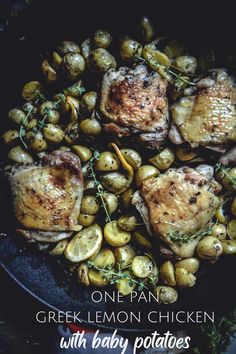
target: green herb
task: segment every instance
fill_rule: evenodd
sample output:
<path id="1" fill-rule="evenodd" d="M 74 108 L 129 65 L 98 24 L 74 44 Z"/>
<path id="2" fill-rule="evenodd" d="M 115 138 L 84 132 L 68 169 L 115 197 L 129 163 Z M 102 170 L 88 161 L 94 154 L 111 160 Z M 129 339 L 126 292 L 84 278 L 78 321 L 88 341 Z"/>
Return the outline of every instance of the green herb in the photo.
<path id="1" fill-rule="evenodd" d="M 34 108 L 33 104 L 28 111 L 24 119 L 22 120 L 19 131 L 19 136 L 22 143 L 27 150 L 28 148 L 28 147 L 24 139 L 26 132 L 25 126 L 28 124 L 28 120 Z"/>
<path id="2" fill-rule="evenodd" d="M 215 166 L 215 170 L 216 172 L 220 172 L 221 174 L 221 179 L 224 179 L 222 178 L 227 177 L 228 180 L 230 184 L 234 187 L 236 187 L 236 177 L 231 175 L 230 176 L 229 170 L 230 172 L 230 168 L 228 167 L 226 167 L 220 163 L 217 163 Z"/>
<path id="3" fill-rule="evenodd" d="M 201 230 L 195 233 L 187 234 L 182 234 L 178 232 L 170 233 L 172 232 L 168 233 L 169 238 L 170 236 L 171 241 L 177 242 L 181 242 L 186 243 L 192 240 L 209 235 L 212 231 L 213 227 L 217 224 L 215 223 L 213 223 L 204 231 Z"/>
<path id="4" fill-rule="evenodd" d="M 105 192 L 103 187 L 98 180 L 94 169 L 94 163 L 100 156 L 100 154 L 98 150 L 94 150 L 93 155 L 93 156 L 87 164 L 82 168 L 82 172 L 86 172 L 88 169 L 90 173 L 90 175 L 93 179 L 95 183 L 96 189 L 97 189 L 96 196 L 97 197 L 99 198 L 101 202 L 101 207 L 104 209 L 106 216 L 105 222 L 110 222 L 112 221 L 111 218 L 109 211 L 108 211 L 106 203 L 104 199 L 104 194 Z"/>

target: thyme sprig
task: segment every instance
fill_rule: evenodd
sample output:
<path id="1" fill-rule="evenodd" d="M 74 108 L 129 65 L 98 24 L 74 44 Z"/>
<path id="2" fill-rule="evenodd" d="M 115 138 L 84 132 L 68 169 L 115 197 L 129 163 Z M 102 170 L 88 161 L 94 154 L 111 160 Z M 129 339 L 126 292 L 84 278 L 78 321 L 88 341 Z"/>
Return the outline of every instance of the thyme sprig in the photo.
<path id="1" fill-rule="evenodd" d="M 93 262 L 89 261 L 87 261 L 88 268 L 91 269 L 98 271 L 102 274 L 103 279 L 107 280 L 112 284 L 116 284 L 119 280 L 123 279 L 127 279 L 130 286 L 137 285 L 138 287 L 138 291 L 143 291 L 144 289 L 149 290 L 150 286 L 154 287 L 156 283 L 156 277 L 155 275 L 151 275 L 147 278 L 147 282 L 145 285 L 144 280 L 140 280 L 136 279 L 129 274 L 124 272 L 122 268 L 120 266 L 116 271 L 112 266 L 104 267 L 100 267 L 96 266 Z"/>
<path id="2" fill-rule="evenodd" d="M 228 180 L 230 184 L 234 187 L 236 187 L 236 177 L 232 175 L 229 173 L 230 169 L 230 167 L 226 167 L 220 163 L 217 163 L 215 166 L 215 170 L 216 172 L 220 172 L 221 174 L 221 179 L 224 179 L 222 178 L 227 177 Z"/>
<path id="3" fill-rule="evenodd" d="M 195 233 L 187 234 L 182 234 L 178 232 L 171 233 L 168 233 L 168 235 L 173 242 L 181 242 L 186 243 L 193 240 L 201 237 L 208 236 L 212 231 L 216 223 L 212 223 L 207 229 L 203 231 L 201 230 Z"/>
<path id="4" fill-rule="evenodd" d="M 107 208 L 107 205 L 105 200 L 104 197 L 105 190 L 104 189 L 97 178 L 96 173 L 94 167 L 94 162 L 98 160 L 100 156 L 100 152 L 99 151 L 95 149 L 93 152 L 93 156 L 85 166 L 83 166 L 82 171 L 82 172 L 89 171 L 90 175 L 93 179 L 95 184 L 96 190 L 97 188 L 96 197 L 100 199 L 101 205 L 102 209 L 103 208 L 106 215 L 105 221 L 107 222 L 111 222 L 111 216 Z"/>

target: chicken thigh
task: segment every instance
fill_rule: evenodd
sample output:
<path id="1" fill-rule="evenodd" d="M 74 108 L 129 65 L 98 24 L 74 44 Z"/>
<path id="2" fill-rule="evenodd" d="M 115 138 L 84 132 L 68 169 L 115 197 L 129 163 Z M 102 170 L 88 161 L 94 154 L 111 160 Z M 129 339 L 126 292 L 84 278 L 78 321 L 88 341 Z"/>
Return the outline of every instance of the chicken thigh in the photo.
<path id="1" fill-rule="evenodd" d="M 221 190 L 221 186 L 213 178 L 210 174 L 204 171 L 212 170 L 206 166 L 200 167 L 196 170 L 188 167 L 184 167 L 177 169 L 171 169 L 157 177 L 144 180 L 140 192 L 135 193 L 133 199 L 133 203 L 140 212 L 149 228 L 149 231 L 153 233 L 168 245 L 174 253 L 182 258 L 186 258 L 191 257 L 201 236 L 208 228 L 220 203 L 217 193 Z M 178 240 L 178 235 L 190 235 L 189 242 L 184 242 Z M 199 237 L 191 237 L 191 235 L 199 235 Z"/>
<path id="2" fill-rule="evenodd" d="M 144 143 L 148 147 L 158 147 L 165 139 L 168 132 L 168 102 L 166 96 L 167 83 L 157 72 L 148 73 L 147 67 L 143 65 L 139 65 L 132 69 L 123 66 L 117 71 L 110 69 L 104 76 L 101 89 L 100 109 L 101 117 L 103 124 L 104 130 L 119 137 L 130 136 L 135 140 Z"/>

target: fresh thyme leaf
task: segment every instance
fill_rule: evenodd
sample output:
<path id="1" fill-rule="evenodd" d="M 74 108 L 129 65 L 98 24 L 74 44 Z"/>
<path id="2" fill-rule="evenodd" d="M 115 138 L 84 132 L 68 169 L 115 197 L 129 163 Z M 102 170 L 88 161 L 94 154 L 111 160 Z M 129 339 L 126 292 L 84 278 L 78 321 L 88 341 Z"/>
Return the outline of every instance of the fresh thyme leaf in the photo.
<path id="1" fill-rule="evenodd" d="M 168 236 L 170 237 L 171 241 L 177 242 L 181 242 L 186 243 L 197 238 L 203 237 L 209 235 L 212 231 L 212 230 L 215 225 L 215 223 L 212 223 L 207 229 L 203 231 L 201 230 L 195 233 L 189 234 L 182 234 L 178 232 L 173 233 L 169 233 Z"/>
<path id="2" fill-rule="evenodd" d="M 221 178 L 227 177 L 228 180 L 231 185 L 236 188 L 236 177 L 231 175 L 230 176 L 229 170 L 230 172 L 230 168 L 228 167 L 226 167 L 220 163 L 217 163 L 215 166 L 215 170 L 216 172 L 220 172 L 221 174 Z"/>

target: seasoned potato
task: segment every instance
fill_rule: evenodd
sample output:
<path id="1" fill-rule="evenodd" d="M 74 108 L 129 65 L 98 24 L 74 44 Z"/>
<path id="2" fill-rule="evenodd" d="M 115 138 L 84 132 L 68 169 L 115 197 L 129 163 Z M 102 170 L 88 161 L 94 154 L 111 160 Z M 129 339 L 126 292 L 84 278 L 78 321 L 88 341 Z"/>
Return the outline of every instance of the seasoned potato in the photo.
<path id="1" fill-rule="evenodd" d="M 84 71 L 85 69 L 85 60 L 82 55 L 81 55 L 77 53 L 67 53 L 63 58 L 63 67 L 67 78 L 71 80 L 75 80 L 79 78 Z"/>
<path id="2" fill-rule="evenodd" d="M 89 91 L 84 94 L 81 100 L 81 106 L 82 112 L 87 114 L 92 113 L 92 112 L 95 108 L 97 97 L 97 93 L 94 91 Z"/>
<path id="3" fill-rule="evenodd" d="M 159 286 L 155 289 L 154 293 L 158 302 L 165 304 L 170 304 L 176 302 L 178 298 L 178 294 L 176 290 L 174 288 L 166 286 Z"/>
<path id="4" fill-rule="evenodd" d="M 236 240 L 236 219 L 234 219 L 230 221 L 227 225 L 227 233 L 230 239 L 232 240 Z"/>
<path id="5" fill-rule="evenodd" d="M 134 232 L 132 237 L 135 242 L 140 246 L 145 248 L 150 249 L 152 248 L 152 245 L 150 241 L 148 235 L 147 237 L 147 232 L 138 230 Z"/>
<path id="6" fill-rule="evenodd" d="M 180 70 L 188 75 L 190 74 L 194 74 L 197 68 L 197 60 L 195 57 L 187 55 L 183 56 L 180 56 L 175 59 L 174 64 Z"/>
<path id="7" fill-rule="evenodd" d="M 84 197 L 83 195 L 81 206 L 81 212 L 84 214 L 93 215 L 97 214 L 100 208 L 100 206 L 98 201 L 96 197 L 92 195 L 85 195 Z"/>
<path id="8" fill-rule="evenodd" d="M 236 241 L 234 240 L 223 240 L 222 242 L 223 254 L 235 254 L 236 252 Z"/>
<path id="9" fill-rule="evenodd" d="M 219 240 L 223 240 L 225 239 L 227 235 L 226 226 L 224 224 L 216 223 L 212 229 L 211 234 L 210 232 L 209 236 L 217 237 Z"/>
<path id="10" fill-rule="evenodd" d="M 26 114 L 29 118 L 33 118 L 36 114 L 38 110 L 38 109 L 33 103 L 28 101 L 28 102 L 25 103 L 22 107 L 22 109 Z"/>
<path id="11" fill-rule="evenodd" d="M 112 246 L 116 247 L 120 247 L 123 246 L 129 242 L 131 238 L 131 234 L 130 233 L 119 228 L 118 223 L 117 221 L 113 221 L 106 224 L 104 230 L 104 237 L 107 242 L 108 243 Z"/>
<path id="12" fill-rule="evenodd" d="M 109 47 L 112 42 L 112 38 L 111 34 L 108 31 L 100 29 L 96 31 L 93 38 L 93 42 L 95 46 L 96 47 L 101 48 L 105 48 L 105 49 Z"/>
<path id="13" fill-rule="evenodd" d="M 116 155 L 109 151 L 105 151 L 101 153 L 95 164 L 95 170 L 100 172 L 115 171 L 119 170 L 120 166 L 120 163 Z"/>
<path id="14" fill-rule="evenodd" d="M 215 237 L 209 236 L 207 236 L 200 240 L 197 246 L 197 253 L 199 257 L 205 259 L 209 260 L 213 260 L 219 257 L 222 253 L 222 245 L 219 239 Z"/>
<path id="15" fill-rule="evenodd" d="M 111 249 L 107 248 L 102 248 L 96 256 L 95 258 L 92 258 L 92 261 L 93 265 L 99 268 L 103 268 L 112 267 L 115 265 L 115 258 L 114 254 Z"/>
<path id="16" fill-rule="evenodd" d="M 88 38 L 84 40 L 81 45 L 81 52 L 84 58 L 87 59 L 87 58 L 92 50 L 94 49 L 93 47 L 92 38 Z"/>
<path id="17" fill-rule="evenodd" d="M 18 146 L 14 147 L 9 151 L 8 156 L 9 159 L 15 162 L 23 164 L 33 163 L 33 159 L 30 154 L 23 150 L 21 146 Z"/>
<path id="18" fill-rule="evenodd" d="M 33 101 L 37 99 L 39 94 L 42 90 L 42 86 L 40 82 L 36 81 L 31 81 L 27 83 L 23 86 L 22 93 L 22 97 L 27 101 Z"/>
<path id="19" fill-rule="evenodd" d="M 143 181 L 147 179 L 152 177 L 156 177 L 160 174 L 159 170 L 155 167 L 151 165 L 142 165 L 138 170 L 136 174 L 135 179 L 137 187 L 139 187 L 141 186 Z"/>
<path id="20" fill-rule="evenodd" d="M 114 251 L 114 253 L 117 265 L 122 269 L 127 267 L 131 264 L 133 259 L 135 255 L 135 252 L 133 248 L 129 245 L 123 245 L 125 246 L 115 248 Z"/>
<path id="21" fill-rule="evenodd" d="M 121 152 L 127 162 L 132 166 L 134 170 L 138 170 L 142 163 L 142 159 L 139 153 L 136 151 L 132 149 L 127 148 L 125 149 L 121 149 Z"/>
<path id="22" fill-rule="evenodd" d="M 100 134 L 102 130 L 101 124 L 100 123 L 97 119 L 93 118 L 89 118 L 82 120 L 82 122 L 80 124 L 80 130 L 81 130 L 83 134 L 89 135 L 93 135 L 95 136 Z"/>
<path id="23" fill-rule="evenodd" d="M 138 42 L 130 38 L 124 38 L 121 43 L 120 48 L 120 55 L 123 60 L 131 62 L 134 62 L 141 57 L 142 53 L 142 45 Z"/>
<path id="24" fill-rule="evenodd" d="M 146 278 L 151 275 L 151 274 L 153 270 L 154 266 L 153 262 L 151 258 L 145 255 L 146 256 L 135 256 L 132 261 L 131 268 L 132 272 L 136 277 L 141 278 Z"/>
<path id="25" fill-rule="evenodd" d="M 47 143 L 43 137 L 42 133 L 40 132 L 35 133 L 32 131 L 30 131 L 26 133 L 26 137 L 29 142 L 30 148 L 36 152 L 41 152 L 47 150 L 48 146 Z"/>
<path id="26" fill-rule="evenodd" d="M 49 254 L 54 256 L 58 256 L 63 254 L 68 244 L 68 240 L 67 239 L 59 241 L 55 247 L 53 247 L 53 249 L 49 251 Z"/>
<path id="27" fill-rule="evenodd" d="M 91 226 L 83 229 L 76 234 L 68 244 L 65 253 L 65 257 L 70 261 L 74 263 L 80 262 L 88 259 L 98 253 L 101 247 L 103 239 L 102 231 L 100 227 L 96 224 Z"/>
<path id="28" fill-rule="evenodd" d="M 189 258 L 180 261 L 174 264 L 176 269 L 179 268 L 185 269 L 187 271 L 193 274 L 194 274 L 198 271 L 200 264 L 199 260 L 196 258 Z"/>
<path id="29" fill-rule="evenodd" d="M 149 42 L 153 39 L 154 33 L 154 29 L 150 21 L 146 16 L 142 17 L 140 25 L 141 29 L 142 37 L 144 42 L 148 43 Z"/>
<path id="30" fill-rule="evenodd" d="M 128 271 L 124 271 L 123 273 L 122 271 L 123 277 L 117 281 L 115 286 L 116 286 L 117 291 L 119 291 L 123 296 L 127 296 L 128 295 L 134 290 L 136 286 L 135 282 L 132 282 L 130 272 Z"/>
<path id="31" fill-rule="evenodd" d="M 109 191 L 114 193 L 115 194 L 119 194 L 127 184 L 127 180 L 125 176 L 122 174 L 118 172 L 109 172 L 111 173 L 107 173 L 102 176 L 101 176 L 100 180 L 103 187 Z"/>
<path id="32" fill-rule="evenodd" d="M 98 48 L 91 51 L 86 60 L 86 63 L 91 71 L 96 74 L 103 74 L 110 69 L 113 68 L 115 69 L 117 64 L 115 59 L 106 49 L 102 48 Z"/>
<path id="33" fill-rule="evenodd" d="M 8 112 L 8 117 L 10 121 L 18 125 L 23 124 L 21 125 L 25 125 L 27 124 L 26 119 L 26 115 L 23 110 L 16 108 L 12 109 Z"/>
<path id="34" fill-rule="evenodd" d="M 85 226 L 83 227 L 88 227 L 94 224 L 96 219 L 96 216 L 94 215 L 92 215 L 80 213 L 78 220 L 80 225 Z"/>
<path id="35" fill-rule="evenodd" d="M 135 228 L 137 224 L 137 220 L 136 216 L 128 214 L 124 215 L 122 215 L 118 220 L 118 224 L 121 229 L 127 231 L 133 231 Z"/>
<path id="36" fill-rule="evenodd" d="M 78 268 L 77 271 L 77 277 L 80 283 L 81 283 L 86 286 L 88 286 L 90 285 L 89 274 L 89 269 L 86 263 L 81 263 Z"/>
<path id="37" fill-rule="evenodd" d="M 192 287 L 195 285 L 196 281 L 196 277 L 191 273 L 186 270 L 187 269 L 181 268 L 177 268 L 175 272 L 175 275 L 177 283 L 180 287 Z"/>
<path id="38" fill-rule="evenodd" d="M 57 49 L 60 55 L 61 54 L 63 56 L 69 53 L 80 53 L 80 49 L 78 45 L 75 42 L 71 41 L 63 41 L 58 45 Z"/>
<path id="39" fill-rule="evenodd" d="M 43 128 L 43 135 L 45 139 L 49 142 L 53 144 L 58 144 L 63 141 L 65 134 L 63 130 L 59 127 L 49 123 Z"/>
<path id="40" fill-rule="evenodd" d="M 109 284 L 109 279 L 106 279 L 101 272 L 100 272 L 96 270 L 90 269 L 88 274 L 89 280 L 91 284 L 97 287 L 101 287 L 105 286 Z"/>
<path id="41" fill-rule="evenodd" d="M 165 283 L 166 284 L 170 286 L 176 286 L 175 272 L 174 265 L 169 261 L 165 261 L 160 268 L 160 273 L 161 277 Z"/>
<path id="42" fill-rule="evenodd" d="M 2 137 L 3 137 L 3 140 L 5 145 L 9 145 L 16 141 L 19 137 L 19 131 L 15 130 L 9 130 L 5 132 Z"/>
<path id="43" fill-rule="evenodd" d="M 88 148 L 86 146 L 78 145 L 74 145 L 73 144 L 72 149 L 79 157 L 82 162 L 88 162 L 92 157 L 92 151 Z"/>
<path id="44" fill-rule="evenodd" d="M 108 212 L 110 215 L 114 213 L 118 208 L 118 199 L 116 195 L 112 193 L 107 193 L 106 191 L 103 195 L 103 198 L 106 204 L 106 209 L 107 207 Z"/>
<path id="45" fill-rule="evenodd" d="M 128 188 L 125 192 L 121 194 L 121 201 L 124 208 L 128 208 L 132 206 L 132 199 L 134 191 L 132 187 L 131 187 L 129 188 Z"/>
<path id="46" fill-rule="evenodd" d="M 42 103 L 39 108 L 39 112 L 42 117 L 45 117 L 46 115 L 47 122 L 51 124 L 56 124 L 59 122 L 60 118 L 60 114 L 55 108 L 55 102 L 50 101 L 46 101 Z"/>
<path id="47" fill-rule="evenodd" d="M 169 65 L 170 63 L 170 61 L 166 54 L 157 49 L 156 46 L 157 45 L 159 41 L 158 40 L 154 40 L 154 41 L 148 44 L 143 47 L 142 55 L 143 57 L 146 61 L 151 69 L 156 70 L 158 70 L 161 75 L 165 74 L 164 73 L 163 71 L 160 71 L 160 65 L 165 67 Z"/>
<path id="48" fill-rule="evenodd" d="M 153 157 L 149 159 L 150 164 L 151 163 L 160 170 L 163 171 L 163 170 L 167 170 L 172 164 L 174 162 L 175 156 L 173 152 L 170 148 L 166 148 Z"/>
<path id="49" fill-rule="evenodd" d="M 229 219 L 228 215 L 226 213 L 223 205 L 221 205 L 221 206 L 217 208 L 216 213 L 216 215 L 215 213 L 217 219 L 221 224 L 225 224 L 226 225 L 228 223 Z"/>

